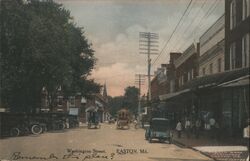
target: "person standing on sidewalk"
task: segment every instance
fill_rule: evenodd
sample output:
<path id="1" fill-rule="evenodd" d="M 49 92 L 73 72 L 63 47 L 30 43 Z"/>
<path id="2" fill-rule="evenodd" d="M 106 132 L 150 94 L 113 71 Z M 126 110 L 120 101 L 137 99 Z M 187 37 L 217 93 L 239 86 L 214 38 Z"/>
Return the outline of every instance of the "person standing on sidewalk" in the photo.
<path id="1" fill-rule="evenodd" d="M 190 137 L 191 123 L 189 119 L 188 117 L 185 122 L 185 128 L 187 135 L 188 138 L 190 138 Z"/>
<path id="2" fill-rule="evenodd" d="M 201 120 L 199 119 L 197 119 L 195 123 L 195 135 L 198 140 L 200 132 L 201 124 Z"/>
<path id="3" fill-rule="evenodd" d="M 178 138 L 181 138 L 182 126 L 181 122 L 179 120 L 176 127 L 176 129 L 178 134 Z"/>
<path id="4" fill-rule="evenodd" d="M 248 154 L 248 159 L 247 157 L 246 161 L 249 161 L 249 145 L 250 131 L 250 119 L 248 119 L 247 122 L 248 126 L 246 126 L 243 130 L 243 138 L 244 138 L 247 145 L 245 146 L 247 146 Z"/>

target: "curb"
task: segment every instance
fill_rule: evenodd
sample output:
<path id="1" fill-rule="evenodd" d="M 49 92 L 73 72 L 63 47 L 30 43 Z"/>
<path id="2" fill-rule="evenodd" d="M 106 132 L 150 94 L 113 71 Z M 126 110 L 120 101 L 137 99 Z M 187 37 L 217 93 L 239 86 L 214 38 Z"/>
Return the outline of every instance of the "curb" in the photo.
<path id="1" fill-rule="evenodd" d="M 216 158 L 212 157 L 206 153 L 205 153 L 194 148 L 190 146 L 188 146 L 185 144 L 183 144 L 183 143 L 176 140 L 172 140 L 175 142 L 173 143 L 176 143 L 182 146 L 193 150 L 198 152 L 207 157 L 214 160 L 214 161 L 218 161 Z"/>

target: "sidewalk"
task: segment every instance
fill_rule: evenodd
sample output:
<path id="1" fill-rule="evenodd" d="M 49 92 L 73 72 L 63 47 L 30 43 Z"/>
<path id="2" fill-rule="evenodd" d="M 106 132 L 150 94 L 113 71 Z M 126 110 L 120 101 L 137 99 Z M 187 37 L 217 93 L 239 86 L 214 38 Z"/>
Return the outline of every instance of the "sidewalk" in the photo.
<path id="1" fill-rule="evenodd" d="M 242 145 L 242 141 L 235 139 L 231 138 L 213 139 L 207 136 L 200 136 L 198 139 L 194 137 L 196 136 L 190 135 L 190 138 L 187 138 L 186 134 L 184 133 L 181 138 L 177 138 L 177 133 L 174 133 L 174 135 L 173 139 L 175 143 L 198 151 L 207 156 L 215 160 L 222 161 L 245 161 L 248 155 L 247 147 Z"/>

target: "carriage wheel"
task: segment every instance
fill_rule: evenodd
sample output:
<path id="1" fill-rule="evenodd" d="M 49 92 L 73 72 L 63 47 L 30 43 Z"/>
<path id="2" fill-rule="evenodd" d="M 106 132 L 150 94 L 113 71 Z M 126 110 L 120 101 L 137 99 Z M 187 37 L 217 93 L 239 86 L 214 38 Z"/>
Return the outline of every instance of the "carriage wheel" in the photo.
<path id="1" fill-rule="evenodd" d="M 19 128 L 12 128 L 10 131 L 10 135 L 14 137 L 19 136 L 20 135 L 20 131 Z"/>
<path id="2" fill-rule="evenodd" d="M 31 130 L 32 134 L 33 134 L 37 135 L 42 133 L 43 130 L 41 126 L 39 125 L 32 125 Z"/>

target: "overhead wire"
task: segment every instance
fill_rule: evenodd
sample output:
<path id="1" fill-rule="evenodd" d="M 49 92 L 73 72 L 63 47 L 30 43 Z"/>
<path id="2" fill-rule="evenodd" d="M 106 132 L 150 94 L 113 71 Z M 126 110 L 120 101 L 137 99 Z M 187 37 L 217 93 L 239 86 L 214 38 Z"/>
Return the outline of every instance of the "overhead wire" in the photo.
<path id="1" fill-rule="evenodd" d="M 202 17 L 198 23 L 198 24 L 193 30 L 190 35 L 187 39 L 189 39 L 193 36 L 196 31 L 197 34 L 197 30 L 201 27 L 201 23 L 205 20 L 205 18 L 209 17 L 213 12 L 209 12 L 215 8 L 213 7 L 216 7 L 218 0 L 215 0 L 211 6 L 210 6 L 206 12 Z M 179 51 L 182 49 L 180 48 L 185 48 L 188 43 L 191 43 L 188 41 L 184 44 L 180 45 L 180 47 L 176 50 Z"/>
<path id="2" fill-rule="evenodd" d="M 183 33 L 187 33 L 188 29 L 190 29 L 190 27 L 198 17 L 197 16 L 193 18 L 191 22 L 187 27 Z M 197 12 L 194 14 L 197 15 L 201 12 L 205 5 L 207 1 L 208 0 L 203 1 L 203 2 L 201 6 Z M 183 45 L 178 45 L 177 51 L 179 51 L 181 46 Z M 181 40 L 179 39 L 177 42 L 178 42 Z"/>
<path id="3" fill-rule="evenodd" d="M 153 62 L 152 64 L 153 66 L 162 54 L 164 50 L 167 46 L 173 36 L 177 29 L 180 23 L 183 19 L 183 18 L 190 6 L 193 0 L 190 0 L 190 1 L 181 17 L 174 29 L 172 33 L 167 41 L 159 54 Z"/>

